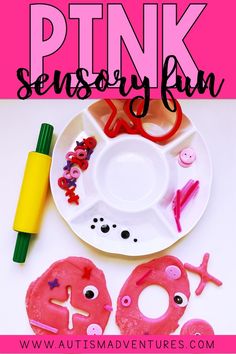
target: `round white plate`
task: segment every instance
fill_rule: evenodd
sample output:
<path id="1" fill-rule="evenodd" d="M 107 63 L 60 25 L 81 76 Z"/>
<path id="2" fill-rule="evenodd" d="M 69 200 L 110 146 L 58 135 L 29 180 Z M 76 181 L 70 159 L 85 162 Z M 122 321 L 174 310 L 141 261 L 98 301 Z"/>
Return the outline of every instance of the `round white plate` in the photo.
<path id="1" fill-rule="evenodd" d="M 181 126 L 176 135 L 165 144 L 160 145 L 147 140 L 140 136 L 124 134 L 112 139 L 106 136 L 103 131 L 104 123 L 110 114 L 110 109 L 105 101 L 101 100 L 95 103 L 77 115 L 65 128 L 58 138 L 54 148 L 50 175 L 51 191 L 58 210 L 74 232 L 82 239 L 91 245 L 105 252 L 134 256 L 145 255 L 160 251 L 170 246 L 191 231 L 200 219 L 205 210 L 209 199 L 212 177 L 212 166 L 207 148 L 201 136 L 190 120 L 184 114 Z M 98 143 L 89 161 L 89 168 L 83 172 L 77 182 L 76 192 L 80 197 L 80 205 L 69 204 L 63 190 L 58 187 L 58 180 L 63 174 L 63 168 L 66 164 L 65 156 L 67 152 L 72 151 L 76 145 L 76 141 L 80 141 L 89 136 L 95 136 Z M 163 134 L 171 125 L 175 115 L 169 112 L 164 111 L 160 101 L 152 101 L 148 115 L 143 121 L 145 128 L 149 133 L 157 135 Z M 182 189 L 190 179 L 200 181 L 200 187 L 198 192 L 181 213 L 181 220 L 182 231 L 178 233 L 172 208 L 172 202 L 177 189 Z M 185 168 L 181 167 L 178 162 L 179 151 L 187 147 L 191 147 L 195 150 L 197 158 L 191 167 Z M 124 115 L 121 108 L 117 114 Z"/>

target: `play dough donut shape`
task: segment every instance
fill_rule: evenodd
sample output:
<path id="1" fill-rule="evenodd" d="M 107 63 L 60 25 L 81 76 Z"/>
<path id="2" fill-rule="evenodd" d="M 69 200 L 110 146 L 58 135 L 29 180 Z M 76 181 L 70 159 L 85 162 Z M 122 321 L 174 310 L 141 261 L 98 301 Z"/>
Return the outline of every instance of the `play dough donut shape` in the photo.
<path id="1" fill-rule="evenodd" d="M 189 233 L 198 222 L 205 211 L 209 198 L 211 188 L 212 170 L 210 157 L 205 143 L 200 134 L 189 118 L 184 115 L 181 125 L 177 133 L 169 140 L 161 144 L 155 143 L 139 135 L 121 134 L 113 138 L 108 137 L 104 132 L 104 125 L 111 113 L 111 109 L 104 100 L 99 100 L 73 118 L 59 135 L 53 151 L 50 179 L 51 191 L 56 205 L 60 213 L 77 236 L 92 246 L 105 252 L 130 256 L 141 256 L 161 251 L 167 248 Z M 89 137 L 95 137 L 97 144 L 88 162 L 88 168 L 81 172 L 76 185 L 75 194 L 79 196 L 79 205 L 69 203 L 64 191 L 58 185 L 58 179 L 63 176 L 67 164 L 66 157 L 69 152 L 73 152 L 76 146 Z M 162 135 L 171 129 L 176 118 L 176 113 L 171 113 L 161 106 L 160 100 L 152 100 L 150 104 L 149 114 L 142 120 L 145 130 L 156 136 Z M 177 229 L 172 203 L 178 189 L 182 190 L 189 180 L 199 181 L 198 191 L 181 212 L 181 233 Z M 189 168 L 179 165 L 179 154 L 187 149 L 188 155 L 181 158 Z M 124 118 L 123 101 L 119 101 L 120 107 L 119 115 Z M 194 151 L 196 159 L 189 152 L 190 147 Z"/>
<path id="2" fill-rule="evenodd" d="M 172 333 L 177 329 L 179 320 L 184 313 L 190 296 L 189 283 L 186 272 L 180 260 L 172 256 L 165 256 L 160 258 L 159 258 L 138 266 L 134 270 L 126 281 L 120 292 L 117 303 L 116 321 L 123 335 L 142 335 L 146 334 L 153 335 L 161 334 L 166 335 Z M 169 306 L 166 312 L 160 317 L 155 319 L 144 316 L 141 312 L 138 305 L 139 296 L 144 289 L 151 285 L 156 285 L 160 286 L 166 290 L 169 296 Z M 155 306 L 159 307 L 158 303 Z"/>
<path id="3" fill-rule="evenodd" d="M 103 272 L 99 269 L 88 259 L 76 257 L 71 257 L 58 261 L 51 265 L 50 268 L 31 284 L 27 292 L 26 299 L 26 307 L 29 321 L 34 332 L 37 334 L 86 335 L 102 334 L 103 333 L 109 318 L 110 312 L 112 310 L 110 297 L 106 285 L 105 278 Z M 69 306 L 73 308 L 73 316 L 69 310 Z M 68 307 L 63 304 L 67 301 Z"/>

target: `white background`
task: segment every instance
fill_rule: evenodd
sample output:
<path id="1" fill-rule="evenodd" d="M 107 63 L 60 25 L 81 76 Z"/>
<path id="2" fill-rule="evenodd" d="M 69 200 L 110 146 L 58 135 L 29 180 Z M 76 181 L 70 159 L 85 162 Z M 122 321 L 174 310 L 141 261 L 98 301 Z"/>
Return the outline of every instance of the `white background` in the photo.
<path id="1" fill-rule="evenodd" d="M 219 287 L 209 283 L 201 295 L 197 297 L 194 292 L 199 282 L 199 276 L 188 273 L 192 294 L 187 308 L 176 333 L 187 320 L 194 318 L 206 319 L 213 327 L 216 334 L 236 334 L 236 170 L 236 100 L 187 100 L 181 101 L 183 111 L 195 124 L 206 141 L 213 161 L 213 181 L 211 197 L 205 214 L 193 231 L 172 247 L 159 254 L 140 258 L 130 258 L 119 256 L 110 256 L 94 249 L 83 242 L 73 233 L 58 213 L 51 197 L 47 200 L 40 234 L 31 242 L 27 260 L 24 266 L 11 262 L 16 238 L 16 233 L 11 229 L 28 151 L 34 150 L 41 122 L 51 123 L 55 128 L 55 134 L 58 135 L 65 125 L 81 110 L 89 105 L 93 101 L 61 100 L 33 100 L 27 101 L 11 100 L 5 101 L 1 100 L 0 105 L 0 151 L 1 155 L 0 196 L 0 334 L 32 334 L 25 310 L 25 295 L 30 282 L 34 280 L 55 261 L 72 255 L 88 257 L 105 273 L 114 308 L 116 308 L 116 299 L 120 289 L 134 267 L 153 258 L 166 254 L 177 256 L 183 262 L 199 265 L 205 252 L 210 252 L 209 272 L 223 281 L 223 286 Z M 115 323 L 115 310 L 111 316 L 105 334 L 120 334 Z M 154 306 L 160 306 L 157 299 L 148 298 L 148 302 Z"/>

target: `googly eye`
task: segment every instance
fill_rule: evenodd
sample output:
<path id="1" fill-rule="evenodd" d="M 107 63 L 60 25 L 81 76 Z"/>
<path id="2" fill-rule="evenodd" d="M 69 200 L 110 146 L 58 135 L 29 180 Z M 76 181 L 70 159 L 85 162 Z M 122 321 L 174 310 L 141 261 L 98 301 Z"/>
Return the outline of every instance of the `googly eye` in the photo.
<path id="1" fill-rule="evenodd" d="M 181 293 L 182 292 L 179 292 L 175 293 L 174 297 L 174 301 L 179 307 L 183 307 L 187 306 L 188 302 L 188 300 L 185 294 Z"/>
<path id="2" fill-rule="evenodd" d="M 84 288 L 83 293 L 86 298 L 90 300 L 95 300 L 93 299 L 97 298 L 98 294 L 99 294 L 98 290 L 95 286 L 91 285 L 89 285 Z"/>

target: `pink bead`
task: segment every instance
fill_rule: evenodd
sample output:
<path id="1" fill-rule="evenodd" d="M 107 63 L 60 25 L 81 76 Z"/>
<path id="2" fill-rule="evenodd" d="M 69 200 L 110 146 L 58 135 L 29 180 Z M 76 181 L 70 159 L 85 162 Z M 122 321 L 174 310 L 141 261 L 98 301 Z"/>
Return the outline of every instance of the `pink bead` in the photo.
<path id="1" fill-rule="evenodd" d="M 214 335 L 214 331 L 210 324 L 207 322 L 203 320 L 199 319 L 192 319 L 184 324 L 182 328 L 180 334 L 183 335 Z"/>
<path id="2" fill-rule="evenodd" d="M 105 304 L 104 309 L 110 312 L 114 311 L 113 310 L 112 306 L 110 305 L 106 305 Z"/>
<path id="3" fill-rule="evenodd" d="M 77 151 L 76 149 L 76 157 L 81 160 L 86 159 L 87 155 L 87 151 L 82 149 L 78 149 Z"/>
<path id="4" fill-rule="evenodd" d="M 70 173 L 70 171 L 66 170 L 65 170 L 63 174 L 63 178 L 64 177 L 67 179 L 71 179 L 72 177 Z"/>
<path id="5" fill-rule="evenodd" d="M 125 307 L 126 307 L 130 306 L 131 302 L 131 297 L 127 295 L 128 296 L 123 296 L 121 300 L 121 304 Z"/>
<path id="6" fill-rule="evenodd" d="M 181 276 L 181 271 L 179 267 L 172 265 L 173 266 L 168 266 L 165 270 L 165 272 L 168 278 L 174 280 L 176 280 L 180 278 Z"/>
<path id="7" fill-rule="evenodd" d="M 68 159 L 70 161 L 72 157 L 76 157 L 76 153 L 74 152 L 69 151 L 66 155 L 65 157 L 67 161 Z"/>
<path id="8" fill-rule="evenodd" d="M 87 335 L 102 335 L 102 329 L 100 325 L 96 324 L 90 324 L 87 328 Z"/>
<path id="9" fill-rule="evenodd" d="M 75 179 L 79 178 L 80 174 L 80 170 L 76 167 L 72 167 L 70 171 L 70 174 L 72 178 L 77 178 Z"/>
<path id="10" fill-rule="evenodd" d="M 196 155 L 195 151 L 191 148 L 185 148 L 179 153 L 179 157 L 178 161 L 181 166 L 184 167 L 190 167 L 196 159 Z"/>

